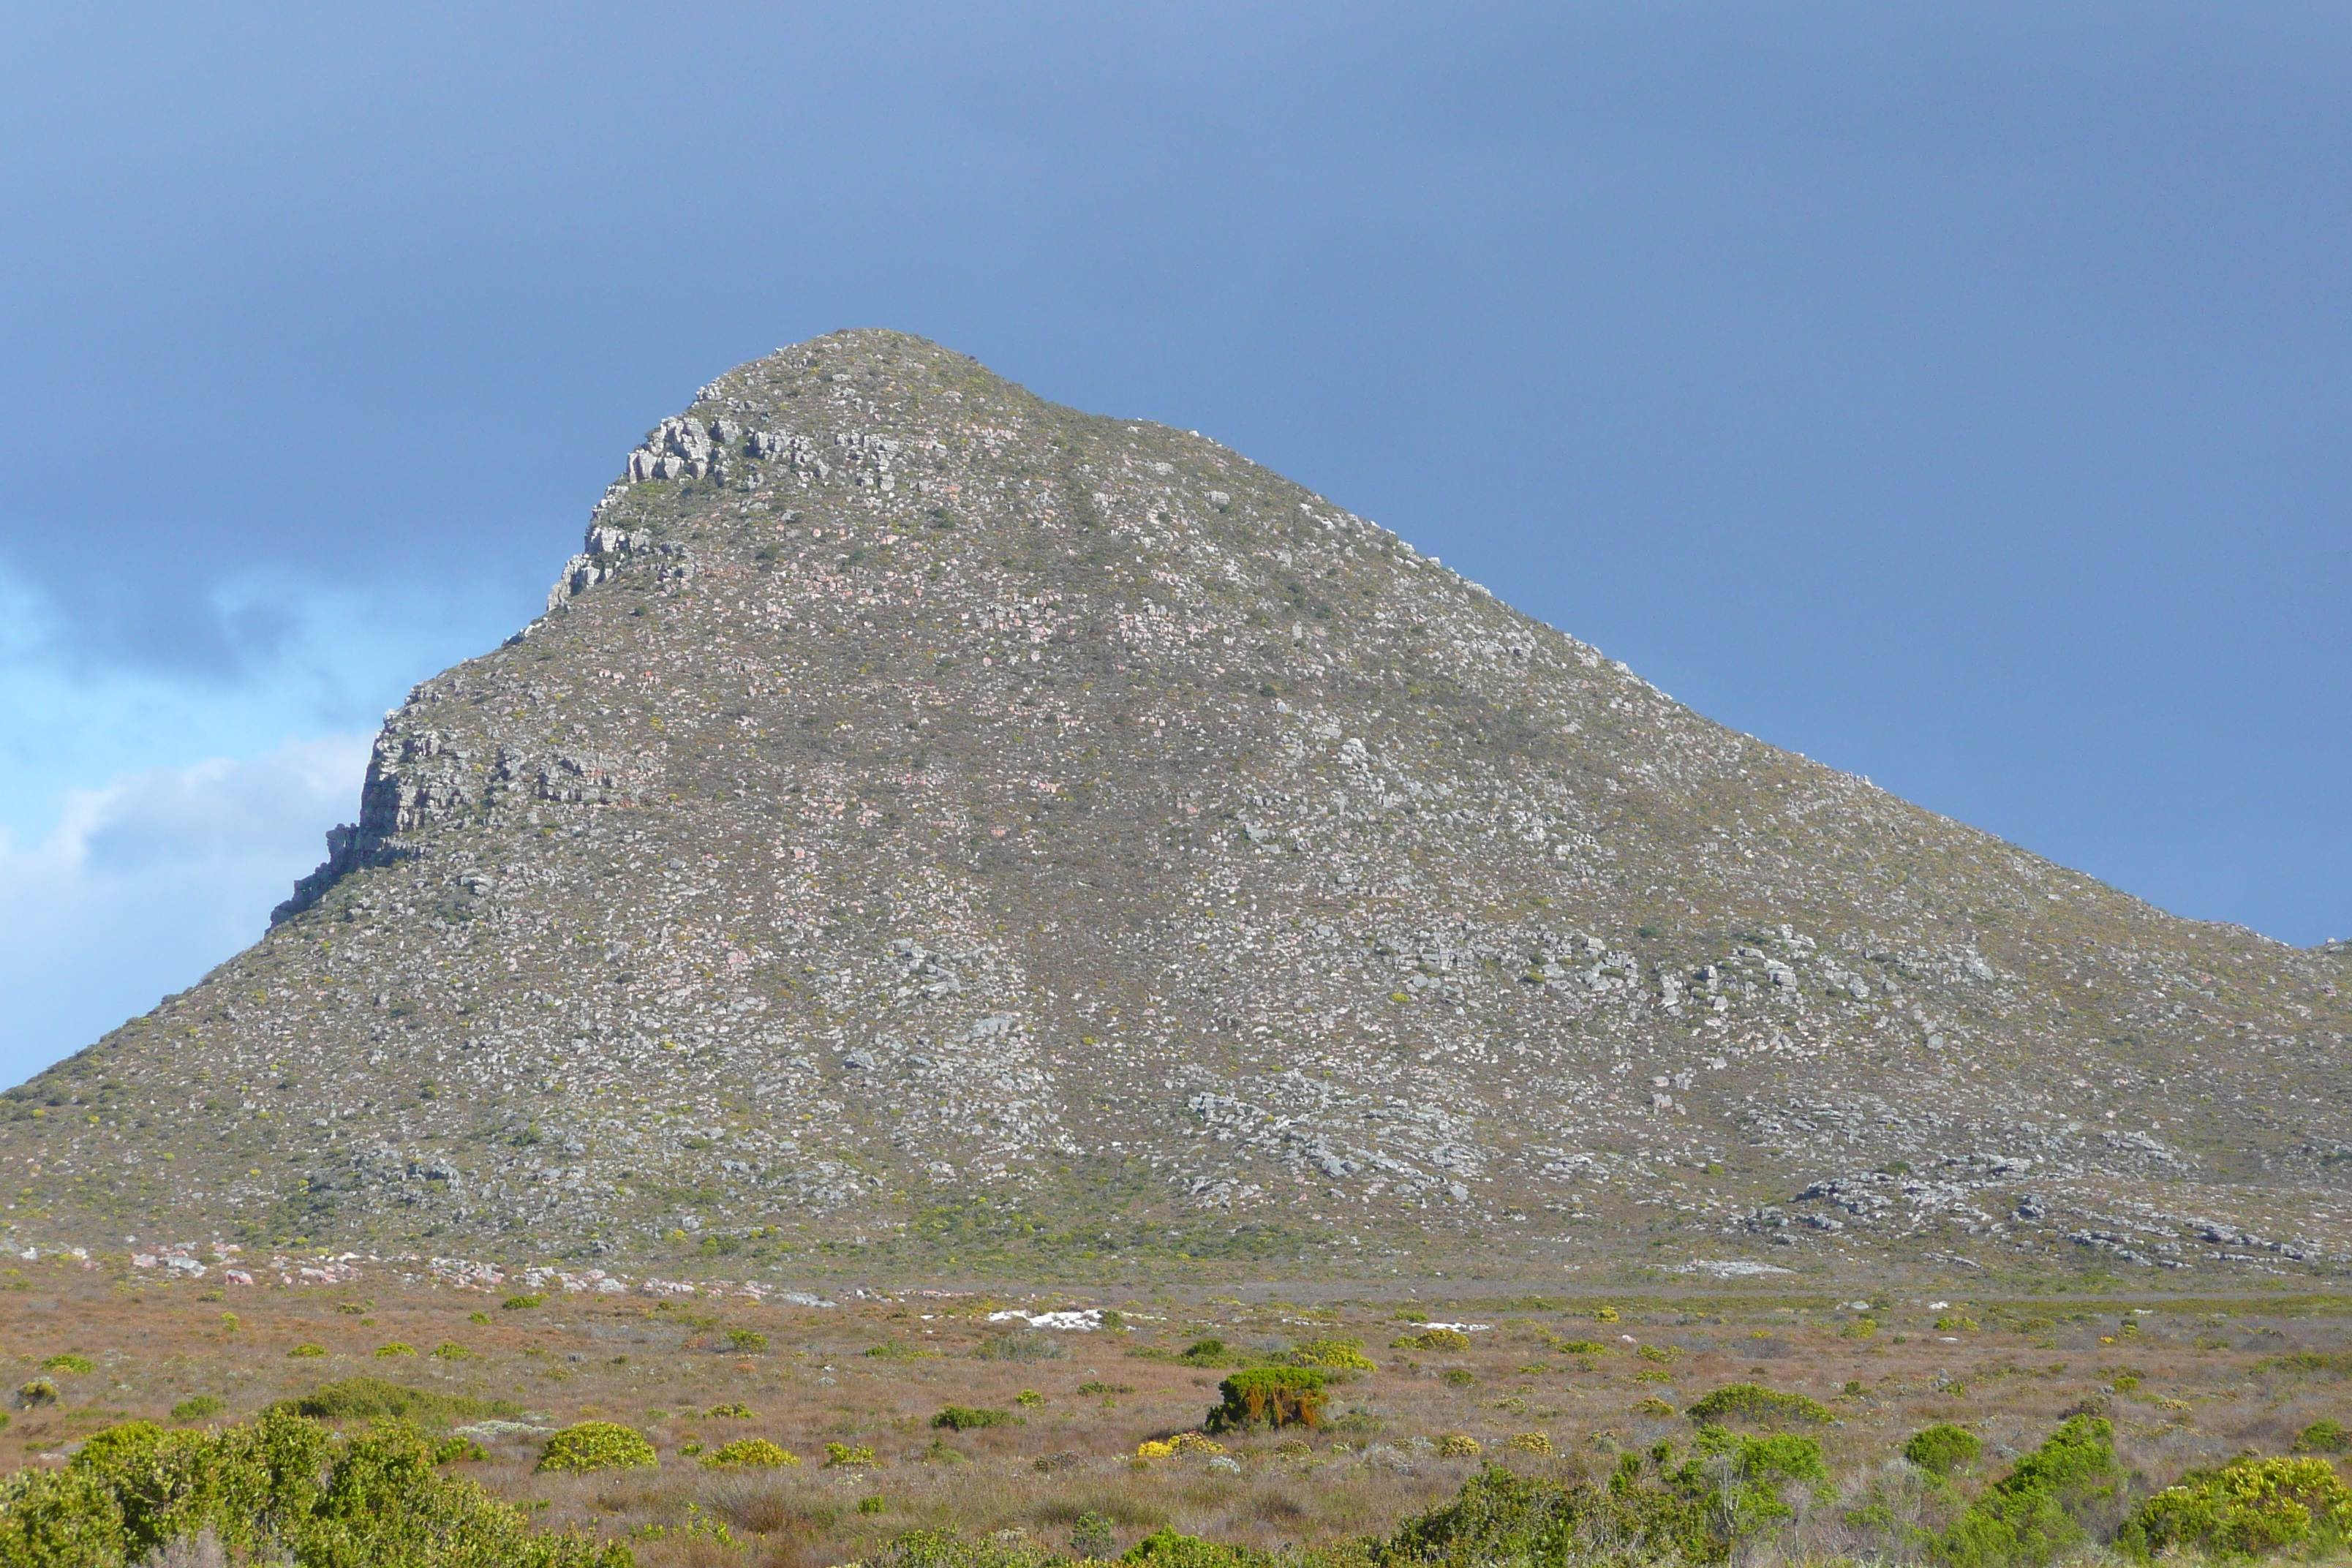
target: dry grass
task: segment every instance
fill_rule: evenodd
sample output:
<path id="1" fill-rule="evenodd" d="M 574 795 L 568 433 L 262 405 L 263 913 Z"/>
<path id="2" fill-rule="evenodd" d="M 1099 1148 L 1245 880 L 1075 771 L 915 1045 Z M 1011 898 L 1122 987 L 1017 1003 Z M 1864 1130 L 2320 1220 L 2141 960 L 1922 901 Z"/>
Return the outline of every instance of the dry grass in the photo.
<path id="1" fill-rule="evenodd" d="M 23 1382 L 60 1351 L 90 1357 L 94 1373 L 57 1372 L 62 1404 L 16 1412 L 4 1436 L 16 1462 L 50 1463 L 89 1430 L 132 1415 L 159 1420 L 193 1394 L 222 1397 L 227 1421 L 331 1380 L 363 1374 L 520 1407 L 545 1426 L 604 1417 L 643 1428 L 662 1454 L 659 1470 L 583 1476 L 534 1475 L 535 1438 L 497 1438 L 470 1473 L 545 1520 L 631 1537 L 645 1565 L 760 1562 L 806 1568 L 852 1560 L 909 1529 L 1018 1530 L 1061 1548 L 1082 1513 L 1109 1518 L 1123 1544 L 1160 1526 L 1265 1547 L 1376 1532 L 1453 1493 L 1479 1461 L 1438 1459 L 1414 1440 L 1463 1432 L 1513 1466 L 1573 1476 L 1612 1448 L 1689 1440 L 1689 1424 L 1635 1412 L 1653 1394 L 1678 1406 L 1725 1382 L 1755 1380 L 1828 1402 L 1842 1422 L 1822 1433 L 1841 1496 L 1830 1506 L 1808 1502 L 1773 1551 L 1795 1559 L 1876 1554 L 1874 1542 L 1843 1523 L 1906 1434 L 1933 1420 L 1962 1421 L 1986 1438 L 1989 1472 L 2087 1402 L 2115 1416 L 2122 1458 L 2154 1482 L 2248 1448 L 2279 1453 L 2313 1420 L 2352 1418 L 2352 1378 L 2258 1367 L 2267 1356 L 2347 1344 L 2347 1313 L 2162 1311 L 2137 1319 L 2115 1307 L 1972 1308 L 1986 1328 L 1939 1336 L 1924 1308 L 1882 1310 L 1875 1338 L 1848 1335 L 1854 1313 L 1721 1300 L 1704 1313 L 1661 1305 L 1598 1325 L 1590 1313 L 1450 1306 L 1436 1315 L 1495 1322 L 1459 1353 L 1386 1350 L 1398 1327 L 1392 1302 L 1318 1310 L 1215 1301 L 1128 1303 L 1139 1332 L 1062 1335 L 1066 1355 L 1039 1362 L 981 1358 L 986 1302 L 867 1304 L 824 1311 L 735 1302 L 674 1307 L 636 1298 L 556 1297 L 534 1310 L 505 1311 L 478 1293 L 388 1287 L 217 1292 L 68 1267 L 32 1267 L 0 1296 L 0 1345 Z M 1266 1348 L 1332 1333 L 1363 1337 L 1381 1369 L 1335 1383 L 1331 1424 L 1297 1458 L 1277 1454 L 1276 1434 L 1230 1443 L 1238 1473 L 1220 1473 L 1202 1457 L 1138 1462 L 1138 1442 L 1194 1426 L 1213 1404 L 1222 1370 L 1171 1359 L 1196 1336 Z M 707 1470 L 683 1450 L 764 1436 L 803 1457 L 797 1469 Z M 929 1418 L 950 1403 L 1022 1411 L 1024 1426 L 936 1432 Z M 467 1346 L 466 1360 L 373 1356 L 390 1342 Z M 874 1447 L 874 1468 L 827 1468 L 828 1441 Z M 744 1356 L 721 1348 L 737 1327 L 767 1333 L 770 1353 Z M 1548 1435 L 1554 1456 L 1504 1455 L 1505 1439 L 1528 1431 Z M 1642 1359 L 1620 1335 L 1675 1351 L 1669 1363 Z M 1598 1356 L 1554 1349 L 1570 1338 L 1601 1342 Z M 325 1346 L 325 1358 L 289 1359 L 299 1343 Z M 707 1533 L 722 1525 L 739 1547 L 728 1552 Z M 886 1342 L 920 1354 L 866 1357 Z M 703 1414 L 739 1402 L 750 1417 Z M 1087 1383 L 1132 1392 L 1080 1394 Z"/>

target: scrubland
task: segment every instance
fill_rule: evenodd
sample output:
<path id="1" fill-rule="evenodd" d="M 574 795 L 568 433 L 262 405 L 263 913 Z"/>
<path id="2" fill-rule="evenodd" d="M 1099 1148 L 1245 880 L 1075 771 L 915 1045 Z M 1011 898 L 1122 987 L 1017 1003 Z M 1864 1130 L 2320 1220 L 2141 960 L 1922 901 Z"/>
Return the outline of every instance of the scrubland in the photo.
<path id="1" fill-rule="evenodd" d="M 1766 1475 L 1770 1505 L 1735 1544 L 1740 1559 L 1952 1559 L 1935 1535 L 2074 1416 L 2107 1422 L 2116 1471 L 2074 1555 L 2115 1552 L 2098 1537 L 2183 1473 L 2244 1455 L 2312 1454 L 2325 1464 L 2352 1411 L 2352 1300 L 2312 1296 L 2189 1300 L 1817 1298 L 1762 1289 L 1664 1298 L 1281 1301 L 1264 1290 L 1078 1301 L 1023 1293 L 872 1295 L 832 1309 L 587 1294 L 523 1297 L 359 1282 L 331 1289 L 226 1289 L 62 1265 L 28 1267 L 0 1295 L 0 1343 L 21 1385 L 5 1437 L 14 1466 L 58 1469 L 97 1432 L 136 1419 L 176 1428 L 230 1428 L 290 1399 L 352 1434 L 396 1411 L 454 1455 L 442 1468 L 521 1508 L 533 1526 L 625 1543 L 638 1563 L 824 1564 L 871 1559 L 917 1532 L 950 1532 L 982 1556 L 1116 1555 L 1166 1530 L 1240 1549 L 1360 1553 L 1496 1468 L 1541 1482 L 1656 1487 L 1705 1454 L 1706 1396 L 1744 1384 L 1786 1396 L 1783 1410 L 1736 1407 L 1722 1421 L 1738 1434 L 1780 1430 L 1818 1445 L 1821 1474 Z M 1202 1433 L 1224 1380 L 1241 1369 L 1320 1362 L 1321 1402 L 1313 1424 Z M 593 1420 L 643 1434 L 653 1466 L 565 1473 L 538 1468 L 551 1434 Z M 1941 1483 L 1901 1455 L 1907 1439 L 1937 1423 L 1963 1428 L 1979 1445 Z M 1073 1331 L 990 1314 L 1103 1308 L 1103 1327 Z M 919 1534 L 898 1554 L 942 1550 Z M 2291 1549 L 2328 1550 L 2324 1529 Z"/>

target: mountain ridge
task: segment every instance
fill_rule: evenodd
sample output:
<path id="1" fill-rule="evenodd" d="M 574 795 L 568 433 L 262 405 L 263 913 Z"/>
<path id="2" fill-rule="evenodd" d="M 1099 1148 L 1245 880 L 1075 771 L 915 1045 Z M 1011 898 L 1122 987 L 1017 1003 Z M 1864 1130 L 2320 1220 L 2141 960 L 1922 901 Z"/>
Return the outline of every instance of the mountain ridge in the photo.
<path id="1" fill-rule="evenodd" d="M 878 1266 L 1088 1267 L 1219 1258 L 1352 1275 L 1475 1258 L 1528 1272 L 1709 1257 L 1839 1268 L 1984 1250 L 2023 1278 L 2113 1267 L 2170 1273 L 2338 1268 L 2352 1258 L 2352 1101 L 2340 954 L 2183 920 L 1837 772 L 1721 727 L 1371 523 L 1195 434 L 1061 409 L 921 339 L 861 330 L 785 349 L 719 377 L 629 454 L 536 622 L 499 648 L 419 684 L 378 737 L 359 812 L 251 951 L 0 1100 L 0 1152 L 20 1237 L 156 1218 L 230 1237 L 760 1261 L 781 1269 L 849 1247 Z"/>

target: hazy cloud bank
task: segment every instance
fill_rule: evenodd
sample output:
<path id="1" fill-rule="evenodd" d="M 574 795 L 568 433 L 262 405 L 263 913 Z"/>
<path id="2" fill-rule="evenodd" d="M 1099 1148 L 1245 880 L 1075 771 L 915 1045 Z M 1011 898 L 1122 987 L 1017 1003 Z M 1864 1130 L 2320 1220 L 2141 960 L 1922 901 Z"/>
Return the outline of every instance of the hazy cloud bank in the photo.
<path id="1" fill-rule="evenodd" d="M 191 983 L 263 932 L 270 908 L 322 857 L 324 830 L 354 812 L 373 736 L 339 734 L 291 742 L 248 760 L 213 758 L 184 769 L 154 769 L 125 774 L 98 789 L 72 791 L 56 829 L 37 843 L 25 844 L 0 831 L 0 994 L 7 998 L 5 1034 L 0 1034 L 0 1077 L 14 1082 Z"/>

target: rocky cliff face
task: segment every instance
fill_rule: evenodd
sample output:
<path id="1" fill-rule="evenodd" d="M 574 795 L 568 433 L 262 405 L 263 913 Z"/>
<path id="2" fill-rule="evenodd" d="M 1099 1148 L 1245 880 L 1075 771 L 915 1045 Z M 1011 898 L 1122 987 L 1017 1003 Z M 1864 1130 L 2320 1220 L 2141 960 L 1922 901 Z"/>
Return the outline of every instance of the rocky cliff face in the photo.
<path id="1" fill-rule="evenodd" d="M 1063 410 L 917 339 L 852 331 L 787 350 L 724 375 L 627 457 L 537 622 L 502 647 L 422 684 L 384 726 L 354 824 L 247 954 L 0 1101 L 0 1145 L 19 1236 L 111 1227 L 478 1250 L 726 1256 L 786 1268 L 815 1248 L 919 1267 L 1101 1268 L 1110 1259 L 1222 1258 L 1360 1276 L 1463 1258 L 1537 1277 L 1600 1258 L 1663 1266 L 1963 1256 L 1993 1268 L 2179 1271 L 2333 1268 L 2351 1260 L 2352 1089 L 2341 956 L 2188 921 L 1694 714 L 1591 647 L 1527 618 L 1390 532 L 1196 435 Z"/>

